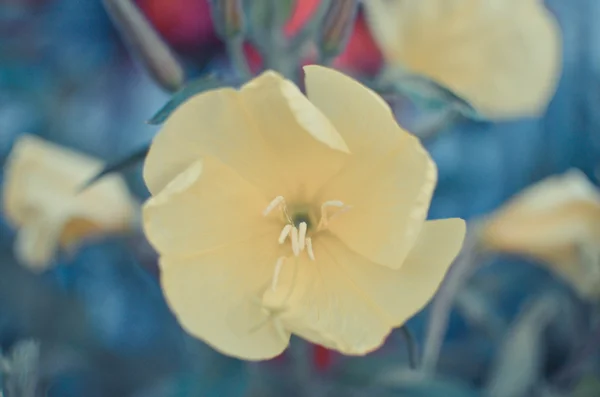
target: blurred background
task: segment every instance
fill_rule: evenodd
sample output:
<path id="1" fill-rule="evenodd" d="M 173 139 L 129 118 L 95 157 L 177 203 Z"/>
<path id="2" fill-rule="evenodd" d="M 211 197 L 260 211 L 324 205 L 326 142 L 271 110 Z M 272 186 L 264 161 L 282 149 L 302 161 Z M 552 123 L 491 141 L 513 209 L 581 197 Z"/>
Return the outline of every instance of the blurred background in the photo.
<path id="1" fill-rule="evenodd" d="M 166 305 L 157 278 L 156 256 L 139 230 L 86 240 L 75 250 L 59 252 L 43 271 L 32 271 L 14 256 L 17 227 L 6 215 L 0 218 L 0 349 L 2 356 L 0 383 L 6 396 L 424 396 L 600 396 L 600 336 L 598 299 L 577 294 L 577 286 L 558 276 L 534 256 L 481 252 L 467 243 L 466 269 L 455 269 L 456 288 L 446 285 L 445 294 L 407 324 L 415 341 L 409 344 L 403 332 L 394 333 L 383 348 L 362 358 L 348 357 L 297 340 L 287 353 L 269 362 L 247 363 L 221 355 L 183 331 Z M 160 127 L 147 122 L 170 100 L 177 88 L 148 68 L 151 63 L 125 39 L 127 29 L 115 28 L 115 12 L 111 20 L 101 0 L 0 0 L 0 161 L 4 164 L 15 143 L 25 132 L 113 164 L 145 148 Z M 498 121 L 464 118 L 442 125 L 422 139 L 439 167 L 439 179 L 429 218 L 462 217 L 475 229 L 518 193 L 549 176 L 562 174 L 573 168 L 581 170 L 591 184 L 597 184 L 600 155 L 600 30 L 600 3 L 596 0 L 547 0 L 546 5 L 557 20 L 562 34 L 562 70 L 556 91 L 543 115 Z M 189 81 L 211 74 L 227 82 L 239 77 L 228 46 L 216 30 L 208 0 L 136 0 L 137 6 L 169 48 Z M 368 82 L 380 71 L 385 60 L 370 32 L 362 5 L 349 25 L 348 42 L 328 63 Z M 302 30 L 318 10 L 319 0 L 280 1 L 289 3 L 292 11 L 281 28 L 290 35 Z M 140 160 L 121 172 L 133 197 L 140 203 L 149 196 L 141 176 Z M 242 49 L 252 74 L 261 70 L 261 52 L 248 44 Z M 429 367 L 427 373 L 409 370 L 409 348 L 416 347 Z M 595 251 L 589 278 L 600 271 Z M 596 231 L 589 244 L 600 245 Z M 442 345 L 436 353 L 436 337 Z"/>

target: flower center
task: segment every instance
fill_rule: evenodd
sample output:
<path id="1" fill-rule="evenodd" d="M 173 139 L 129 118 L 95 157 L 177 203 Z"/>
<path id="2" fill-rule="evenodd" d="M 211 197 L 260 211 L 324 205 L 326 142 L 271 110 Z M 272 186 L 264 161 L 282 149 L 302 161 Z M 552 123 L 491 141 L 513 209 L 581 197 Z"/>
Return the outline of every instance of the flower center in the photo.
<path id="1" fill-rule="evenodd" d="M 291 217 L 293 225 L 296 227 L 300 227 L 300 224 L 305 223 L 307 226 L 307 230 L 311 230 L 312 224 L 310 217 L 308 213 L 309 212 L 295 212 L 297 213 L 293 213 Z"/>
<path id="2" fill-rule="evenodd" d="M 323 202 L 320 207 L 320 213 L 318 223 L 315 228 L 315 212 L 311 206 L 305 205 L 295 205 L 288 207 L 283 196 L 279 196 L 273 199 L 263 212 L 263 216 L 268 216 L 279 209 L 281 218 L 285 222 L 278 239 L 278 244 L 283 244 L 289 239 L 294 257 L 297 257 L 305 250 L 309 258 L 314 261 L 315 255 L 313 248 L 312 239 L 321 231 L 327 229 L 329 222 L 335 217 L 349 210 L 351 206 L 345 205 L 343 202 L 335 200 Z M 288 256 L 282 256 L 277 259 L 275 266 L 273 277 L 271 281 L 271 290 L 276 290 L 280 274 L 287 257 Z"/>
<path id="3" fill-rule="evenodd" d="M 329 222 L 336 216 L 346 211 L 351 208 L 340 201 L 335 200 L 331 201 L 327 201 L 321 204 L 319 221 L 315 229 L 314 225 L 311 207 L 306 205 L 297 205 L 288 207 L 283 196 L 279 196 L 274 199 L 271 202 L 263 212 L 263 216 L 267 216 L 277 210 L 280 210 L 284 225 L 278 239 L 278 244 L 284 244 L 289 239 L 294 256 L 299 256 L 305 249 L 311 260 L 316 260 L 312 246 L 312 238 L 320 231 L 327 229 Z M 282 257 L 278 261 L 279 264 L 285 257 Z"/>

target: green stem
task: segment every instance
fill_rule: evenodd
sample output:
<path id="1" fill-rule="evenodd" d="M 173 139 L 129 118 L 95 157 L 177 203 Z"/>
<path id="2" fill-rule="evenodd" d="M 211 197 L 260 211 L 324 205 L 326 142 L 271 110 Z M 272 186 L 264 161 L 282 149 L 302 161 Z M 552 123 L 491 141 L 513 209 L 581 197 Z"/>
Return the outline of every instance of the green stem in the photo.
<path id="1" fill-rule="evenodd" d="M 244 40 L 243 36 L 237 36 L 226 41 L 226 49 L 230 60 L 234 68 L 237 72 L 242 80 L 246 82 L 252 79 L 253 75 L 248 64 L 243 48 Z"/>
<path id="2" fill-rule="evenodd" d="M 419 364 L 418 361 L 419 350 L 418 345 L 414 336 L 405 324 L 399 330 L 406 344 L 409 365 L 411 369 L 416 370 Z"/>

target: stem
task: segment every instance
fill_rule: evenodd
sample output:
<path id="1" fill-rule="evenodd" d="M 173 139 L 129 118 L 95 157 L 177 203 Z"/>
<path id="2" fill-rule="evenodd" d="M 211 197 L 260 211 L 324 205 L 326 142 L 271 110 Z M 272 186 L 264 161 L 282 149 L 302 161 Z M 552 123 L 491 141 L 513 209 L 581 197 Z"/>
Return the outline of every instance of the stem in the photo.
<path id="1" fill-rule="evenodd" d="M 407 349 L 408 356 L 408 360 L 410 368 L 417 371 L 418 365 L 418 354 L 419 350 L 418 345 L 414 336 L 405 324 L 399 330 L 401 334 L 405 341 Z"/>
<path id="2" fill-rule="evenodd" d="M 451 310 L 457 295 L 461 287 L 470 275 L 480 256 L 477 248 L 477 233 L 472 233 L 472 235 L 468 235 L 462 252 L 450 269 L 442 285 L 433 300 L 429 317 L 429 322 L 425 340 L 423 355 L 420 370 L 425 374 L 432 374 L 435 370 L 441 350 L 442 343 L 445 336 Z"/>
<path id="3" fill-rule="evenodd" d="M 419 125 L 415 127 L 413 133 L 422 141 L 428 140 L 433 138 L 447 127 L 455 122 L 460 119 L 460 115 L 454 109 L 450 107 L 443 110 L 432 120 L 430 120 L 427 122 L 423 122 Z"/>
<path id="4" fill-rule="evenodd" d="M 572 356 L 552 378 L 552 383 L 561 386 L 565 385 L 571 381 L 588 361 L 597 354 L 600 349 L 600 321 L 596 321 L 595 325 L 588 336 Z"/>
<path id="5" fill-rule="evenodd" d="M 248 64 L 243 48 L 244 40 L 243 36 L 237 36 L 226 41 L 226 47 L 227 53 L 232 64 L 234 68 L 237 72 L 242 80 L 242 81 L 246 82 L 252 79 L 253 75 Z"/>
<path id="6" fill-rule="evenodd" d="M 308 388 L 310 384 L 312 371 L 311 355 L 309 353 L 309 345 L 299 338 L 293 337 L 290 342 L 289 349 L 290 356 L 291 356 L 293 372 L 296 384 L 298 388 L 298 395 L 312 395 Z"/>
<path id="7" fill-rule="evenodd" d="M 290 39 L 289 44 L 289 49 L 293 52 L 300 51 L 305 44 L 312 39 L 314 39 L 326 13 L 332 0 L 321 0 L 318 8 L 306 24 L 299 30 L 295 36 Z"/>

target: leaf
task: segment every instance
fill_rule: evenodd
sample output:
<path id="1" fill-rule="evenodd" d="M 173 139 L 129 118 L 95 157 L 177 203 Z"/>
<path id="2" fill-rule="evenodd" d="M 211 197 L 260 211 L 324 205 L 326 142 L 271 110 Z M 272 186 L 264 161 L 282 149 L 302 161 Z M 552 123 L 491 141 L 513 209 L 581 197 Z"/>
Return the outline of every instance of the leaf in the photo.
<path id="1" fill-rule="evenodd" d="M 450 110 L 468 119 L 473 120 L 483 121 L 488 120 L 482 115 L 467 101 L 453 92 L 448 88 L 426 77 L 397 68 L 386 70 L 381 77 L 382 84 L 392 87 L 394 91 L 403 95 L 410 99 L 418 108 L 428 112 L 436 112 Z"/>
<path id="2" fill-rule="evenodd" d="M 86 189 L 105 176 L 109 174 L 117 172 L 121 172 L 130 167 L 144 160 L 149 150 L 150 146 L 149 143 L 126 157 L 118 160 L 112 163 L 107 164 L 102 170 L 90 179 L 84 183 L 80 189 L 81 192 Z"/>
<path id="3" fill-rule="evenodd" d="M 191 81 L 180 90 L 174 94 L 170 100 L 150 119 L 146 122 L 151 125 L 158 125 L 163 123 L 177 107 L 183 103 L 188 99 L 199 93 L 218 88 L 223 87 L 226 83 L 214 75 L 207 75 Z"/>

